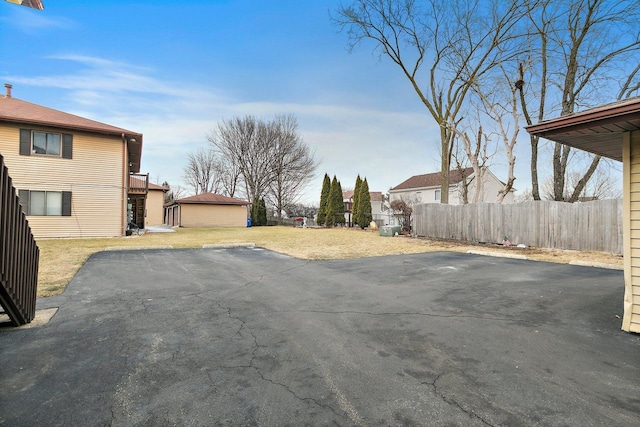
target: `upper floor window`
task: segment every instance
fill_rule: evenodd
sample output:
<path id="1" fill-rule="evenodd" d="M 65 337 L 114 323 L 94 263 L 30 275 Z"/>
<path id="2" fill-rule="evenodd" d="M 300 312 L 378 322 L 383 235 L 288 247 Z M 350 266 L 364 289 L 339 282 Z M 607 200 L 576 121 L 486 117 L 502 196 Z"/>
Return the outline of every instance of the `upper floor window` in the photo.
<path id="1" fill-rule="evenodd" d="M 437 189 L 439 190 L 435 190 L 435 199 L 436 201 L 440 201 L 441 197 L 441 190 Z"/>
<path id="2" fill-rule="evenodd" d="M 24 156 L 37 155 L 60 157 L 67 159 L 72 159 L 73 147 L 73 135 L 33 130 L 29 129 L 20 129 L 19 154 Z"/>
<path id="3" fill-rule="evenodd" d="M 34 131 L 33 134 L 32 152 L 35 154 L 39 154 L 55 156 L 60 156 L 61 152 L 61 135 L 56 133 L 49 133 Z"/>

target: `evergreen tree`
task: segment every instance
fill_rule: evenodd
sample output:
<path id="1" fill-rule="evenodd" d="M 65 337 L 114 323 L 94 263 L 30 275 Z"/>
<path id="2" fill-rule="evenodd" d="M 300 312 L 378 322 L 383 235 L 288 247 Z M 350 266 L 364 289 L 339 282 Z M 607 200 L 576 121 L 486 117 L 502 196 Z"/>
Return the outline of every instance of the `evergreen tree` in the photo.
<path id="1" fill-rule="evenodd" d="M 343 225 L 346 223 L 345 212 L 344 200 L 344 196 L 340 181 L 337 181 L 337 189 L 335 193 L 335 202 L 336 206 L 335 219 L 335 224 Z"/>
<path id="2" fill-rule="evenodd" d="M 372 220 L 371 201 L 367 179 L 365 178 L 362 182 L 359 195 L 358 202 L 359 203 L 358 210 L 358 215 L 357 222 L 362 230 L 369 225 Z"/>
<path id="3" fill-rule="evenodd" d="M 258 216 L 259 225 L 264 226 L 268 225 L 267 220 L 267 215 L 266 204 L 264 198 L 261 198 L 259 203 Z"/>
<path id="4" fill-rule="evenodd" d="M 335 203 L 335 191 L 337 191 L 337 179 L 335 174 L 332 181 L 331 181 L 329 194 L 327 198 L 325 224 L 328 227 L 333 227 L 335 223 L 335 214 L 337 207 Z"/>
<path id="5" fill-rule="evenodd" d="M 251 208 L 251 222 L 252 226 L 266 226 L 267 224 L 266 205 L 263 197 L 259 199 L 255 198 Z"/>
<path id="6" fill-rule="evenodd" d="M 360 194 L 360 190 L 362 183 L 362 179 L 361 181 L 360 175 L 358 175 L 356 181 L 352 199 L 352 221 L 354 224 L 358 222 L 356 220 L 358 213 L 358 203 Z"/>
<path id="7" fill-rule="evenodd" d="M 259 226 L 258 222 L 259 198 L 255 198 L 251 206 L 250 216 L 251 218 L 251 225 L 254 226 Z"/>
<path id="8" fill-rule="evenodd" d="M 319 226 L 325 225 L 326 223 L 327 204 L 328 204 L 331 182 L 331 181 L 327 173 L 325 173 L 321 194 L 320 203 L 317 215 L 317 221 L 316 221 Z"/>
<path id="9" fill-rule="evenodd" d="M 334 174 L 333 179 L 331 183 L 327 206 L 326 217 L 326 225 L 331 227 L 337 224 L 345 224 L 343 195 L 340 183 Z"/>

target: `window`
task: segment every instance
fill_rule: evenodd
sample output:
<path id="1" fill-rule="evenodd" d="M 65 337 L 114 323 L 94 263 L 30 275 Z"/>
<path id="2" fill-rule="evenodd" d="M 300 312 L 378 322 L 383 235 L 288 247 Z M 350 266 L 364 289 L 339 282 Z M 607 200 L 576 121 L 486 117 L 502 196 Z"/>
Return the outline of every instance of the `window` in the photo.
<path id="1" fill-rule="evenodd" d="M 435 190 L 435 199 L 436 201 L 440 201 L 441 199 L 441 190 L 437 189 L 439 190 Z"/>
<path id="2" fill-rule="evenodd" d="M 72 154 L 73 136 L 70 134 L 63 134 L 50 132 L 38 131 L 27 129 L 20 129 L 19 154 L 27 156 L 33 155 L 37 155 L 57 157 L 61 157 L 67 159 L 72 159 Z"/>
<path id="3" fill-rule="evenodd" d="M 56 133 L 49 133 L 33 131 L 33 136 L 32 153 L 37 154 L 47 155 L 54 156 L 60 156 L 61 150 L 61 135 Z"/>
<path id="4" fill-rule="evenodd" d="M 45 191 L 41 191 L 19 190 L 19 199 L 25 215 L 32 216 L 71 216 L 71 192 Z"/>

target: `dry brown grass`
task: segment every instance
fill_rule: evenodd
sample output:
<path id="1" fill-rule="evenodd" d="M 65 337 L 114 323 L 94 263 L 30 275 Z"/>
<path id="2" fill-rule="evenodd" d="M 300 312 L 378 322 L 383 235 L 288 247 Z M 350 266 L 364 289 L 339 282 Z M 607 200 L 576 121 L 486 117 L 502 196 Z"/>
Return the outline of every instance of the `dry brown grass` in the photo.
<path id="1" fill-rule="evenodd" d="M 496 245 L 476 245 L 458 242 L 397 237 L 380 237 L 377 232 L 348 229 L 307 229 L 288 227 L 253 227 L 249 228 L 210 229 L 177 229 L 175 233 L 150 233 L 140 236 L 104 239 L 51 239 L 37 241 L 40 248 L 40 262 L 38 288 L 38 297 L 55 295 L 63 292 L 66 285 L 91 255 L 108 247 L 153 247 L 170 245 L 175 248 L 199 248 L 206 244 L 254 243 L 261 247 L 302 259 L 339 259 L 441 251 L 465 252 L 471 250 L 503 251 L 525 255 L 533 260 L 567 263 L 572 260 L 577 260 L 622 265 L 622 257 L 606 253 L 567 251 L 533 248 L 521 249 Z"/>

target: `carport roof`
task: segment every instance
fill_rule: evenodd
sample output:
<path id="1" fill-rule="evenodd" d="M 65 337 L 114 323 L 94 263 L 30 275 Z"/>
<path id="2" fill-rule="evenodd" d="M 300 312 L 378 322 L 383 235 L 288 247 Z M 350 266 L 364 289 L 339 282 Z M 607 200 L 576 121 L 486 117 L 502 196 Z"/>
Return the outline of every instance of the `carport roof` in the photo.
<path id="1" fill-rule="evenodd" d="M 588 110 L 544 121 L 534 125 L 527 126 L 526 129 L 530 134 L 620 161 L 622 161 L 622 135 L 626 132 L 640 130 L 640 97 L 635 97 Z"/>

